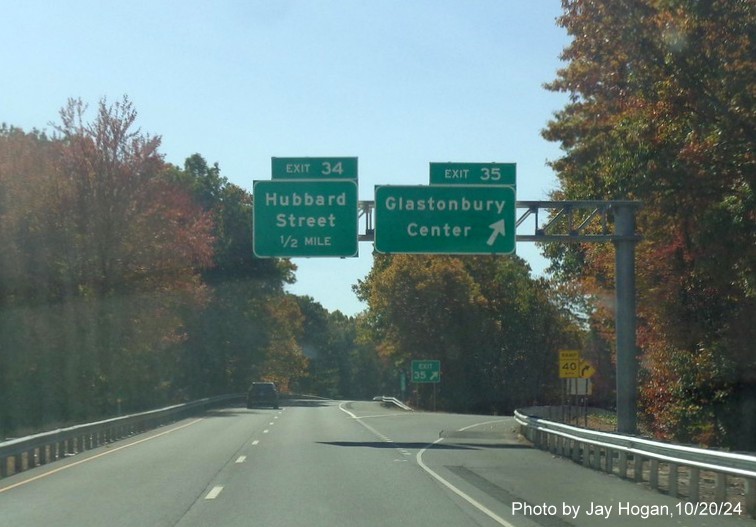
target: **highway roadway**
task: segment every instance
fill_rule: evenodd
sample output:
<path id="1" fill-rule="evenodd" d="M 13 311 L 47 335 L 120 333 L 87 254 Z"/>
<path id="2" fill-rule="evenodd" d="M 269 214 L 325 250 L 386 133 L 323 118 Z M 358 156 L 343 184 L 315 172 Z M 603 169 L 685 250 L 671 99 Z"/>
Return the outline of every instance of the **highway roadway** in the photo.
<path id="1" fill-rule="evenodd" d="M 568 527 L 615 526 L 666 527 L 670 526 L 717 527 L 753 525 L 753 519 L 685 515 L 680 502 L 618 478 L 584 468 L 528 446 L 516 436 L 514 418 L 415 412 L 386 408 L 375 402 L 348 402 L 303 399 L 286 402 L 280 410 L 231 408 L 215 411 L 0 480 L 0 527 L 88 526 L 188 527 L 279 526 L 283 527 L 442 526 Z"/>

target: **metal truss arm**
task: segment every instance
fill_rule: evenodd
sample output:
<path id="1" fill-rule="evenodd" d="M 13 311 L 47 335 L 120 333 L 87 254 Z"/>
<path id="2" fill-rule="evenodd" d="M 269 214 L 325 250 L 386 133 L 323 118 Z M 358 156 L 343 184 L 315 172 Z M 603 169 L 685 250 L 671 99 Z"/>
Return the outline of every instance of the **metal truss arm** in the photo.
<path id="1" fill-rule="evenodd" d="M 522 211 L 516 222 L 516 229 L 532 219 L 533 225 L 532 234 L 516 234 L 517 242 L 557 242 L 568 243 L 591 242 L 636 241 L 640 239 L 634 234 L 625 234 L 611 230 L 610 220 L 615 216 L 617 210 L 627 208 L 634 210 L 640 207 L 640 202 L 617 200 L 611 201 L 591 200 L 582 200 L 578 201 L 518 201 L 515 207 Z M 364 231 L 359 236 L 359 241 L 374 241 L 375 229 L 373 219 L 374 201 L 359 201 L 359 219 L 364 218 Z M 542 225 L 538 224 L 541 218 L 546 218 L 546 223 Z"/>

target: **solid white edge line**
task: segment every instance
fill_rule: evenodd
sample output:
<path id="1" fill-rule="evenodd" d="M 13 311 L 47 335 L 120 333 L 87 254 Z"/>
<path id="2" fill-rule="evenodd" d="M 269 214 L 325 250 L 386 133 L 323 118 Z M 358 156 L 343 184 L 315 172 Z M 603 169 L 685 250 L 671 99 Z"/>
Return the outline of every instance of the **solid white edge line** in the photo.
<path id="1" fill-rule="evenodd" d="M 419 466 L 439 482 L 461 498 L 499 524 L 505 527 L 515 527 L 514 525 L 505 520 L 482 504 L 456 487 L 430 468 L 423 462 L 422 457 L 426 450 L 443 441 L 443 438 L 439 438 L 431 444 L 419 451 L 416 456 L 416 460 Z"/>
<path id="2" fill-rule="evenodd" d="M 440 438 L 428 445 L 417 453 L 416 460 L 419 466 L 435 479 L 443 485 L 503 527 L 516 527 L 461 490 L 434 471 L 423 462 L 422 457 L 426 450 L 444 440 Z M 347 414 L 376 435 L 380 437 L 382 434 L 366 423 L 352 412 L 342 406 L 346 403 L 341 403 L 338 407 L 340 410 Z M 463 430 L 489 423 L 495 421 L 489 421 L 485 423 L 479 423 L 464 428 Z"/>
<path id="3" fill-rule="evenodd" d="M 343 407 L 345 406 L 342 405 L 347 404 L 343 402 L 339 404 L 338 408 L 342 411 L 350 416 L 354 419 L 360 419 L 355 414 Z"/>

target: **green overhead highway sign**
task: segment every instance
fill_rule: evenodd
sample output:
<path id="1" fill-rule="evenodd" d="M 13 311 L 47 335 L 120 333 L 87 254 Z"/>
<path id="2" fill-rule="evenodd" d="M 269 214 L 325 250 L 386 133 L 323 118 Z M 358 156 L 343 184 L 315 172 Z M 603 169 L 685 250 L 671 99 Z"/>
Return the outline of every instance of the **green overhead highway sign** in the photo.
<path id="1" fill-rule="evenodd" d="M 272 179 L 316 179 L 320 180 L 329 179 L 349 179 L 356 180 L 358 176 L 358 157 L 273 157 L 271 161 L 272 173 Z"/>
<path id="2" fill-rule="evenodd" d="M 272 180 L 254 182 L 253 232 L 253 250 L 256 257 L 347 257 L 358 256 L 358 200 L 357 183 L 353 180 Z"/>
<path id="3" fill-rule="evenodd" d="M 417 383 L 440 383 L 441 375 L 440 360 L 413 360 L 411 363 L 412 382 Z"/>
<path id="4" fill-rule="evenodd" d="M 465 163 L 453 162 L 437 163 L 431 162 L 430 167 L 430 185 L 444 184 L 465 185 L 509 185 L 514 186 L 516 182 L 516 163 Z"/>
<path id="5" fill-rule="evenodd" d="M 515 189 L 510 186 L 450 186 L 377 186 L 375 190 L 375 250 L 380 253 L 475 254 L 507 254 L 515 252 Z"/>

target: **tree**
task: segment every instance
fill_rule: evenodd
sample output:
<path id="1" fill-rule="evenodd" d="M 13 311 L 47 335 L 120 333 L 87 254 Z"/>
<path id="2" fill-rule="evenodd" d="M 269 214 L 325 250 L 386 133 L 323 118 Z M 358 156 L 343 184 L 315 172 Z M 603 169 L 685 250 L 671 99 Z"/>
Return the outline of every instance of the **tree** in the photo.
<path id="1" fill-rule="evenodd" d="M 37 426 L 50 421 L 78 421 L 126 410 L 153 406 L 172 398 L 175 392 L 175 346 L 183 337 L 180 307 L 205 301 L 205 291 L 199 279 L 198 269 L 210 263 L 212 255 L 211 218 L 195 205 L 189 194 L 165 178 L 165 165 L 158 151 L 160 140 L 135 130 L 136 112 L 126 97 L 111 105 L 102 99 L 92 121 L 86 121 L 86 107 L 80 100 L 70 100 L 60 113 L 61 121 L 52 140 L 41 134 L 4 129 L 0 143 L 0 192 L 3 221 L 0 234 L 9 249 L 0 274 L 0 312 L 2 361 L 9 366 L 10 399 L 15 403 L 6 419 L 7 426 Z"/>
<path id="2" fill-rule="evenodd" d="M 398 255 L 392 257 L 378 256 L 370 275 L 358 285 L 358 293 L 368 304 L 368 321 L 380 352 L 398 367 L 407 370 L 412 359 L 439 359 L 442 365 L 441 405 L 447 409 L 488 412 L 511 412 L 515 407 L 550 398 L 557 383 L 557 350 L 568 343 L 570 322 L 552 302 L 552 297 L 547 282 L 531 279 L 526 264 L 519 258 L 481 257 L 422 256 Z"/>
<path id="3" fill-rule="evenodd" d="M 284 285 L 294 281 L 295 266 L 287 259 L 257 259 L 253 255 L 252 195 L 224 178 L 217 162 L 211 166 L 199 153 L 186 158 L 183 168 L 172 167 L 168 179 L 187 190 L 213 220 L 213 261 L 201 270 L 202 281 L 206 285 L 208 302 L 196 308 L 189 306 L 184 314 L 187 339 L 179 349 L 183 384 L 189 397 L 199 397 L 246 390 L 250 382 L 266 377 L 288 384 L 291 379 L 286 375 L 287 361 L 292 360 L 291 378 L 296 379 L 302 374 L 303 363 L 296 340 L 300 332 L 300 316 L 285 297 Z M 283 317 L 287 312 L 294 318 L 289 322 Z"/>
<path id="4" fill-rule="evenodd" d="M 34 319 L 38 316 L 52 317 L 54 311 L 46 308 L 48 289 L 55 279 L 49 264 L 53 256 L 51 248 L 34 240 L 44 239 L 45 205 L 49 200 L 50 187 L 47 183 L 54 175 L 55 148 L 53 142 L 45 135 L 35 131 L 28 133 L 16 128 L 3 125 L 0 129 L 0 248 L 0 368 L 0 437 L 61 412 L 54 396 L 62 391 L 53 359 L 54 342 L 52 333 Z M 42 395 L 35 387 L 35 382 L 49 387 Z"/>
<path id="5" fill-rule="evenodd" d="M 557 400 L 559 384 L 556 366 L 559 349 L 573 349 L 581 340 L 582 334 L 571 312 L 561 306 L 561 298 L 548 281 L 542 278 L 532 278 L 530 268 L 522 259 L 515 257 L 505 258 L 480 256 L 465 259 L 466 268 L 474 279 L 486 301 L 486 317 L 491 320 L 495 329 L 487 341 L 495 345 L 488 347 L 488 352 L 479 366 L 485 375 L 483 386 L 488 387 L 488 398 L 496 409 L 510 411 L 517 407 Z"/>
<path id="6" fill-rule="evenodd" d="M 341 311 L 329 312 L 309 296 L 297 297 L 303 317 L 303 324 L 300 345 L 308 359 L 307 375 L 300 384 L 302 391 L 332 398 L 342 398 L 359 399 L 370 398 L 383 392 L 384 386 L 384 370 L 370 342 L 360 342 L 358 338 L 358 319 L 344 315 Z"/>
<path id="7" fill-rule="evenodd" d="M 561 143 L 565 155 L 552 163 L 562 185 L 554 198 L 575 199 L 640 199 L 644 204 L 637 223 L 644 239 L 638 248 L 639 342 L 643 350 L 643 383 L 641 395 L 649 425 L 660 435 L 686 440 L 755 447 L 756 423 L 744 410 L 756 396 L 756 362 L 747 342 L 755 336 L 751 322 L 756 306 L 753 284 L 756 259 L 756 224 L 752 146 L 754 134 L 753 37 L 756 11 L 752 2 L 720 0 L 643 0 L 639 1 L 565 0 L 559 24 L 574 38 L 561 57 L 569 63 L 546 88 L 569 93 L 571 102 L 548 124 L 543 136 Z M 549 247 L 558 277 L 582 281 L 588 292 L 597 296 L 614 285 L 610 249 L 601 246 Z M 611 311 L 598 310 L 593 318 L 614 316 Z M 730 414 L 733 405 L 741 410 Z"/>

